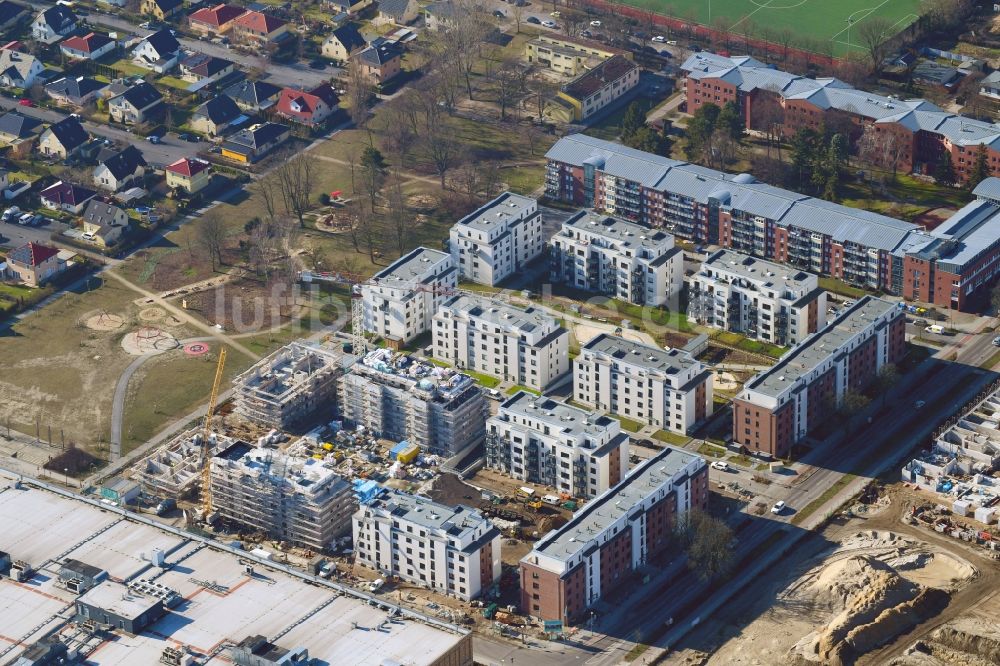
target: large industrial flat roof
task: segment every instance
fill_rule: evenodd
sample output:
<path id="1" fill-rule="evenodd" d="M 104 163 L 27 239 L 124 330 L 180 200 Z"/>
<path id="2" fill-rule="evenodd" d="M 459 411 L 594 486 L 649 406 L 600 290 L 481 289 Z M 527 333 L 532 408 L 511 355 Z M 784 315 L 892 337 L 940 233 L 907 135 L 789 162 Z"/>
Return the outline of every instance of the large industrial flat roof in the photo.
<path id="1" fill-rule="evenodd" d="M 746 388 L 766 395 L 778 396 L 830 358 L 840 352 L 844 344 L 864 330 L 885 313 L 899 307 L 894 303 L 866 295 L 850 307 L 837 315 L 835 319 L 784 355 L 776 365 L 757 375 L 746 384 Z"/>
<path id="2" fill-rule="evenodd" d="M 696 454 L 668 445 L 657 455 L 645 461 L 629 472 L 625 479 L 590 501 L 574 514 L 572 519 L 562 527 L 549 533 L 536 543 L 533 551 L 558 560 L 567 561 L 586 548 L 605 530 L 673 478 L 694 460 L 702 460 Z"/>
<path id="3" fill-rule="evenodd" d="M 14 490 L 12 477 L 0 472 L 0 527 L 5 549 L 14 560 L 22 559 L 42 571 L 27 586 L 0 579 L 0 634 L 27 641 L 2 657 L 14 659 L 31 642 L 53 629 L 67 625 L 66 607 L 71 607 L 77 596 L 54 585 L 60 561 L 67 556 L 105 568 L 115 578 L 150 578 L 158 574 L 156 581 L 187 599 L 138 636 L 104 641 L 88 658 L 93 664 L 156 664 L 164 648 L 182 643 L 205 655 L 217 653 L 205 663 L 221 665 L 230 661 L 223 644 L 235 644 L 252 633 L 273 637 L 290 630 L 275 642 L 284 647 L 304 646 L 312 657 L 330 664 L 360 664 L 378 666 L 386 663 L 424 665 L 434 664 L 468 636 L 466 631 L 413 613 L 393 617 L 388 599 L 375 606 L 366 603 L 367 595 L 346 594 L 322 579 L 285 572 L 279 565 L 256 564 L 254 576 L 246 576 L 239 554 L 219 544 L 207 547 L 195 537 L 140 522 L 132 515 L 30 485 Z M 177 565 L 161 571 L 142 558 L 155 546 L 164 549 L 167 564 Z M 0 638 L 0 651 L 6 645 Z"/>

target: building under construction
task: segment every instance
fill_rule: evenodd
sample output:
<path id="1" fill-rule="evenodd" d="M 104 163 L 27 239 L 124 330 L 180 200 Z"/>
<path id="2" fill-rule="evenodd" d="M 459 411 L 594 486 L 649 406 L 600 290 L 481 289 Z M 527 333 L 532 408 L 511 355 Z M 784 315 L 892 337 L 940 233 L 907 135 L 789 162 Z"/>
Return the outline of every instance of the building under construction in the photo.
<path id="1" fill-rule="evenodd" d="M 234 411 L 245 419 L 267 428 L 283 430 L 302 425 L 325 412 L 333 416 L 337 391 L 337 379 L 343 372 L 345 364 L 354 358 L 335 350 L 299 341 L 295 341 L 271 354 L 234 379 Z"/>
<path id="2" fill-rule="evenodd" d="M 437 367 L 422 360 L 386 349 L 376 349 L 368 354 L 340 378 L 340 412 L 346 422 L 358 426 L 363 426 L 376 436 L 392 440 L 406 440 L 431 453 L 450 457 L 482 442 L 485 432 L 485 421 L 488 410 L 482 391 L 469 376 L 450 369 Z"/>
<path id="3" fill-rule="evenodd" d="M 211 460 L 211 479 L 212 505 L 219 519 L 240 525 L 251 531 L 262 531 L 272 538 L 319 551 L 331 548 L 336 539 L 351 531 L 351 516 L 357 507 L 351 484 L 320 460 L 306 455 L 294 444 L 285 451 L 238 442 L 213 456 Z"/>
<path id="4" fill-rule="evenodd" d="M 180 498 L 190 491 L 200 482 L 203 465 L 203 431 L 199 428 L 181 434 L 163 446 L 157 448 L 149 455 L 137 463 L 133 469 L 132 477 L 147 494 L 170 498 Z M 212 433 L 209 437 L 209 456 L 229 447 L 237 440 Z"/>

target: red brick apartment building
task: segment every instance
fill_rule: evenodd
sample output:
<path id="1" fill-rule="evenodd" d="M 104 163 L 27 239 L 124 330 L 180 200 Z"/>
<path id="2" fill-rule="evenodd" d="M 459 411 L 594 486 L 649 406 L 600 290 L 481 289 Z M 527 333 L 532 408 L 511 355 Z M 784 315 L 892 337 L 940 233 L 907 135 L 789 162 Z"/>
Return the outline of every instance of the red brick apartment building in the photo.
<path id="1" fill-rule="evenodd" d="M 862 288 L 881 291 L 953 309 L 967 308 L 973 294 L 991 283 L 1000 268 L 1000 224 L 991 223 L 1000 203 L 1000 179 L 988 178 L 973 191 L 978 198 L 931 233 L 905 221 L 825 201 L 761 183 L 749 174 L 730 174 L 632 149 L 612 142 L 577 134 L 563 137 L 547 152 L 546 197 L 660 228 L 689 241 L 712 244 L 833 277 Z"/>
<path id="2" fill-rule="evenodd" d="M 905 344 L 905 313 L 897 304 L 867 296 L 840 314 L 829 324 L 784 355 L 775 366 L 753 377 L 733 401 L 733 441 L 754 452 L 785 458 L 790 455 L 792 446 L 829 416 L 848 390 L 858 391 L 868 386 L 883 365 L 896 362 L 903 356 Z"/>
<path id="3" fill-rule="evenodd" d="M 708 467 L 702 457 L 668 445 L 662 452 L 633 469 L 626 478 L 588 503 L 564 526 L 545 535 L 520 562 L 521 611 L 541 620 L 557 620 L 569 625 L 587 618 L 586 611 L 608 591 L 625 583 L 629 573 L 665 549 L 671 537 L 671 529 L 677 515 L 695 508 L 706 509 L 708 498 Z"/>
<path id="4" fill-rule="evenodd" d="M 898 166 L 901 170 L 928 173 L 944 151 L 950 155 L 957 175 L 964 180 L 970 171 L 979 145 L 985 145 L 991 174 L 1000 177 L 1000 126 L 951 113 L 924 99 L 900 99 L 859 90 L 835 78 L 808 78 L 772 68 L 748 56 L 728 57 L 705 52 L 692 55 L 681 67 L 687 72 L 685 85 L 689 111 L 693 112 L 706 103 L 722 104 L 736 102 L 747 128 L 759 130 L 778 124 L 788 136 L 803 128 L 835 127 L 856 142 L 867 125 L 873 126 L 876 132 L 894 134 L 901 149 Z"/>

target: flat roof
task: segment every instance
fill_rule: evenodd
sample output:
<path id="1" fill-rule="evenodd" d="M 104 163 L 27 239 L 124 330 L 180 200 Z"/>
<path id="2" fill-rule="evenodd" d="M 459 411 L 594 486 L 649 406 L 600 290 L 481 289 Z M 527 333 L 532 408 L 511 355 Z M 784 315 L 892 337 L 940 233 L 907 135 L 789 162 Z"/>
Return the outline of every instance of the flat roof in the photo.
<path id="1" fill-rule="evenodd" d="M 663 231 L 614 217 L 596 213 L 590 210 L 581 210 L 565 221 L 559 235 L 566 235 L 567 228 L 598 235 L 606 239 L 615 246 L 623 250 L 641 248 L 657 249 L 664 247 L 673 247 L 673 235 Z"/>
<path id="2" fill-rule="evenodd" d="M 374 276 L 375 280 L 397 280 L 407 282 L 422 282 L 428 275 L 432 273 L 443 263 L 451 260 L 451 256 L 441 251 L 423 247 L 419 247 L 400 258 Z"/>
<path id="3" fill-rule="evenodd" d="M 129 590 L 125 585 L 112 581 L 104 581 L 85 593 L 79 598 L 80 602 L 102 610 L 119 617 L 134 620 L 161 603 L 161 600 L 155 597 L 142 595 Z"/>
<path id="4" fill-rule="evenodd" d="M 567 561 L 590 545 L 593 540 L 614 523 L 676 476 L 693 461 L 698 460 L 705 464 L 698 455 L 666 444 L 663 451 L 634 468 L 624 479 L 583 506 L 566 525 L 549 533 L 536 543 L 533 551 L 558 560 Z"/>
<path id="5" fill-rule="evenodd" d="M 596 415 L 589 411 L 543 396 L 536 396 L 521 390 L 500 404 L 498 414 L 492 419 L 507 420 L 503 417 L 508 414 L 534 419 L 550 426 L 555 432 L 576 437 L 590 435 L 597 437 L 603 436 L 609 429 L 618 429 L 618 421 L 603 414 Z"/>
<path id="6" fill-rule="evenodd" d="M 488 231 L 500 224 L 507 225 L 522 218 L 528 210 L 537 207 L 537 201 L 533 198 L 509 192 L 505 192 L 476 210 L 457 221 L 456 226 L 463 226 L 482 231 Z"/>
<path id="7" fill-rule="evenodd" d="M 385 511 L 399 518 L 430 529 L 447 531 L 454 536 L 458 536 L 489 522 L 487 518 L 477 510 L 461 504 L 453 507 L 436 502 L 427 498 L 403 492 L 393 488 L 386 488 L 368 507 Z"/>
<path id="8" fill-rule="evenodd" d="M 553 317 L 542 311 L 531 306 L 524 308 L 483 297 L 478 297 L 462 294 L 451 298 L 442 305 L 441 310 L 446 308 L 462 313 L 514 333 L 530 333 L 539 328 L 547 329 L 556 327 L 556 322 Z"/>
<path id="9" fill-rule="evenodd" d="M 769 261 L 731 250 L 724 249 L 711 254 L 702 265 L 702 268 L 710 267 L 781 292 L 789 291 L 800 292 L 814 288 L 817 281 L 816 275 L 794 267 Z M 702 275 L 700 270 L 697 275 Z"/>
<path id="10" fill-rule="evenodd" d="M 44 571 L 27 586 L 0 578 L 0 633 L 33 642 L 49 631 L 68 625 L 63 610 L 77 599 L 73 593 L 55 586 L 58 558 L 69 549 L 68 557 L 99 564 L 115 578 L 149 578 L 160 572 L 140 557 L 157 546 L 164 550 L 168 564 L 183 560 L 183 564 L 163 571 L 155 580 L 187 599 L 137 636 L 103 642 L 89 659 L 100 664 L 156 664 L 164 648 L 182 643 L 205 655 L 226 643 L 235 644 L 252 633 L 272 637 L 292 629 L 275 643 L 287 647 L 305 646 L 311 657 L 332 664 L 361 664 L 371 666 L 393 663 L 422 666 L 434 664 L 468 636 L 468 631 L 409 611 L 393 618 L 391 599 L 379 600 L 380 607 L 365 603 L 370 594 L 345 592 L 337 585 L 301 572 L 287 573 L 281 564 L 256 563 L 254 577 L 247 576 L 238 560 L 249 555 L 215 543 L 206 548 L 198 537 L 141 522 L 149 518 L 26 484 L 14 490 L 15 475 L 0 471 L 0 529 L 13 559 L 24 559 Z M 229 663 L 229 655 L 224 650 L 208 662 L 214 666 Z M 115 585 L 115 599 L 120 599 L 123 587 Z M 4 656 L 16 659 L 17 650 Z"/>
<path id="11" fill-rule="evenodd" d="M 746 384 L 746 388 L 768 395 L 777 396 L 839 352 L 845 343 L 870 326 L 878 318 L 890 311 L 899 309 L 895 303 L 866 295 L 849 308 L 840 312 L 832 321 L 781 357 L 776 365 L 757 375 Z"/>
<path id="12" fill-rule="evenodd" d="M 583 349 L 609 355 L 620 361 L 671 374 L 688 369 L 700 363 L 688 352 L 675 348 L 667 350 L 626 339 L 606 333 L 602 333 L 586 344 Z"/>

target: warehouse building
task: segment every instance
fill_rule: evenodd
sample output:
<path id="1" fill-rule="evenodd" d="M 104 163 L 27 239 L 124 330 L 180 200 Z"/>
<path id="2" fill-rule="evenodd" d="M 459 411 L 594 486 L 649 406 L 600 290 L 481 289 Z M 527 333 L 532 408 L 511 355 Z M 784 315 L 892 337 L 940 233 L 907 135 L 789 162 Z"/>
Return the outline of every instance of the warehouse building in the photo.
<path id="1" fill-rule="evenodd" d="M 542 228 L 542 218 L 536 199 L 506 192 L 458 221 L 450 230 L 449 248 L 454 263 L 462 278 L 482 284 L 493 286 L 521 270 L 543 251 L 545 241 Z"/>
<path id="2" fill-rule="evenodd" d="M 666 350 L 602 333 L 586 344 L 574 361 L 573 393 L 576 401 L 584 405 L 684 435 L 713 412 L 712 373 L 688 352 L 678 349 Z"/>
<path id="3" fill-rule="evenodd" d="M 458 271 L 450 254 L 422 247 L 418 247 L 383 270 L 361 286 L 365 331 L 385 339 L 390 345 L 397 346 L 404 344 L 430 329 L 432 317 L 444 301 L 453 294 L 457 285 Z"/>
<path id="4" fill-rule="evenodd" d="M 433 334 L 433 350 L 434 358 L 450 363 L 460 369 L 468 369 L 518 384 L 540 392 L 545 390 L 551 383 L 569 371 L 569 333 L 550 315 L 533 307 L 522 308 L 507 303 L 461 294 L 446 301 L 434 317 Z"/>
<path id="5" fill-rule="evenodd" d="M 423 360 L 386 349 L 376 349 L 369 353 L 340 379 L 340 405 L 342 418 L 351 426 L 362 426 L 373 435 L 396 441 L 405 440 L 430 453 L 450 457 L 482 443 L 488 409 L 481 388 L 467 375 L 435 366 Z"/>
<path id="6" fill-rule="evenodd" d="M 521 611 L 535 618 L 572 624 L 585 618 L 587 610 L 593 606 L 612 588 L 637 583 L 630 576 L 635 569 L 648 564 L 669 545 L 672 527 L 679 516 L 693 509 L 706 509 L 708 501 L 708 468 L 703 458 L 681 449 L 666 445 L 663 451 L 634 468 L 622 481 L 582 507 L 566 525 L 543 536 L 520 562 Z"/>
<path id="7" fill-rule="evenodd" d="M 551 399 L 520 391 L 500 404 L 496 415 L 487 420 L 485 465 L 521 480 L 550 486 L 570 497 L 591 498 L 603 492 L 623 479 L 628 469 L 629 457 L 629 436 L 621 430 L 619 421 L 604 415 L 600 415 Z"/>
<path id="8" fill-rule="evenodd" d="M 750 379 L 733 402 L 733 442 L 755 452 L 782 458 L 790 456 L 792 446 L 832 414 L 848 391 L 862 391 L 875 378 L 882 367 L 900 361 L 905 351 L 905 311 L 892 302 L 867 296 L 842 311 L 829 323 L 784 355 L 774 366 Z"/>
<path id="9" fill-rule="evenodd" d="M 564 222 L 561 231 L 550 239 L 550 276 L 553 282 L 565 284 L 574 288 L 599 293 L 631 303 L 655 306 L 667 304 L 677 297 L 683 285 L 683 252 L 674 246 L 674 238 L 670 234 L 621 219 L 599 215 L 589 211 L 580 211 Z"/>
<path id="10" fill-rule="evenodd" d="M 688 278 L 688 318 L 699 324 L 741 334 L 747 337 L 783 346 L 795 344 L 817 330 L 826 317 L 826 292 L 819 288 L 817 276 L 801 270 L 729 250 L 721 250 L 709 255 L 698 271 Z"/>
<path id="11" fill-rule="evenodd" d="M 337 538 L 350 532 L 350 516 L 357 507 L 350 483 L 320 461 L 297 450 L 294 444 L 285 452 L 269 448 L 256 448 L 239 441 L 211 458 L 211 478 L 212 506 L 220 518 L 249 532 L 261 531 L 273 539 L 287 542 L 319 552 L 329 549 Z"/>
<path id="12" fill-rule="evenodd" d="M 353 523 L 353 537 L 356 562 L 385 574 L 397 576 L 406 581 L 466 601 L 475 598 L 498 581 L 501 573 L 501 532 L 479 511 L 462 505 L 451 507 L 393 489 L 387 490 L 355 513 Z"/>
<path id="13" fill-rule="evenodd" d="M 247 420 L 267 428 L 285 430 L 308 423 L 312 420 L 323 415 L 332 416 L 335 410 L 338 377 L 343 373 L 346 362 L 344 355 L 331 349 L 299 341 L 295 341 L 266 357 L 233 380 L 234 411 Z"/>

